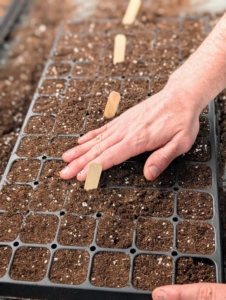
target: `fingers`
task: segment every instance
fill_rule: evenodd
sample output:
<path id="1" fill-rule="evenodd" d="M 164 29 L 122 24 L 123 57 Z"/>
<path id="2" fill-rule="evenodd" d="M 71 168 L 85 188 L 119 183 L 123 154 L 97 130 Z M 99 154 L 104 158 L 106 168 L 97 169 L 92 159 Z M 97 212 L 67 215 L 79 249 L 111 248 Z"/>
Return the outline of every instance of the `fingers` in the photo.
<path id="1" fill-rule="evenodd" d="M 144 176 L 145 176 L 147 180 L 153 180 L 161 174 L 169 165 L 176 157 L 188 151 L 191 147 L 193 143 L 193 142 L 189 137 L 186 139 L 181 139 L 177 137 L 176 139 L 170 141 L 164 146 L 152 153 L 147 160 L 144 167 Z"/>
<path id="2" fill-rule="evenodd" d="M 102 131 L 92 139 L 88 141 L 65 152 L 62 156 L 63 160 L 68 163 L 77 158 L 80 157 L 86 153 L 94 146 L 97 144 L 102 142 L 112 135 L 116 129 L 113 125 L 109 129 L 105 130 L 102 129 Z"/>
<path id="3" fill-rule="evenodd" d="M 94 160 L 102 165 L 103 170 L 105 170 L 115 165 L 117 165 L 123 162 L 132 156 L 133 156 L 133 154 L 126 143 L 122 141 L 118 143 L 109 148 Z M 89 164 L 87 164 L 81 172 L 77 175 L 77 179 L 80 181 L 84 181 L 86 178 L 88 172 Z"/>
<path id="4" fill-rule="evenodd" d="M 203 283 L 199 283 L 195 284 L 179 285 L 166 286 L 158 288 L 153 291 L 152 296 L 153 300 L 208 300 L 225 300 L 226 298 L 226 284 Z"/>
<path id="5" fill-rule="evenodd" d="M 90 131 L 78 139 L 78 143 L 81 144 L 82 144 L 89 141 L 105 131 L 107 131 L 110 127 L 111 129 L 111 126 L 115 124 L 118 118 L 117 118 L 113 120 L 107 124 L 97 129 Z"/>
<path id="6" fill-rule="evenodd" d="M 98 143 L 94 146 L 87 152 L 85 154 L 74 160 L 65 168 L 60 172 L 60 177 L 67 180 L 68 179 L 75 177 L 79 172 L 83 170 L 85 166 L 94 160 L 97 161 L 101 162 L 103 160 L 99 161 L 98 158 L 106 156 L 106 154 L 110 152 L 111 147 L 119 142 L 120 142 L 120 137 L 119 135 L 115 135 L 115 137 L 110 136 L 104 140 L 100 143 Z M 115 153 L 112 153 L 113 158 L 115 155 Z M 86 177 L 85 175 L 84 180 Z"/>

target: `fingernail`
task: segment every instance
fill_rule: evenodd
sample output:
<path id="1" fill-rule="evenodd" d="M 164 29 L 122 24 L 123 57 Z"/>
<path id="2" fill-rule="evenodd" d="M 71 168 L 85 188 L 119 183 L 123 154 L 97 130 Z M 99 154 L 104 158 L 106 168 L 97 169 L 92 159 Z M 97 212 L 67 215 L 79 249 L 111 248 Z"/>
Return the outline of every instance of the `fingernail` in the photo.
<path id="1" fill-rule="evenodd" d="M 64 175 L 68 173 L 69 169 L 68 165 L 67 168 L 66 166 L 63 170 L 62 169 L 60 173 Z"/>
<path id="2" fill-rule="evenodd" d="M 149 171 L 154 178 L 155 178 L 159 176 L 159 171 L 157 167 L 155 166 L 150 166 L 149 169 Z"/>
<path id="3" fill-rule="evenodd" d="M 165 292 L 161 290 L 160 292 L 159 290 L 155 296 L 155 299 L 158 300 L 167 300 L 168 298 Z"/>

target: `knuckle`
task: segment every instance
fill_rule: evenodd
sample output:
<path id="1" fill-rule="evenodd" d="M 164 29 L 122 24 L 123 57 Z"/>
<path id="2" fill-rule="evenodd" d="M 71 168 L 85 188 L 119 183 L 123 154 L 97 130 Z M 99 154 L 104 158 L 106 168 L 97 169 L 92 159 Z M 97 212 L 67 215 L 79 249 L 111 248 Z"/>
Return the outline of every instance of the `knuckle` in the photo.
<path id="1" fill-rule="evenodd" d="M 200 283 L 200 287 L 197 294 L 196 300 L 216 300 L 214 290 L 211 286 L 207 285 L 201 285 Z"/>
<path id="2" fill-rule="evenodd" d="M 93 147 L 93 151 L 92 151 L 94 156 L 96 157 L 100 155 L 103 151 L 103 148 L 101 144 L 97 144 Z"/>
<path id="3" fill-rule="evenodd" d="M 100 134 L 96 136 L 94 140 L 95 144 L 97 144 L 101 142 L 104 138 L 103 139 L 103 134 Z"/>

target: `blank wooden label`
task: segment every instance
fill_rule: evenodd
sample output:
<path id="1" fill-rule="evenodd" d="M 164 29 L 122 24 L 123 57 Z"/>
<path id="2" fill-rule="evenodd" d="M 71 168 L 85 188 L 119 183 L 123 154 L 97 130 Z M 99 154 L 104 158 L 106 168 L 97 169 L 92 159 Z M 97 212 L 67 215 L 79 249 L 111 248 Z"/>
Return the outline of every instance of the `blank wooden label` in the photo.
<path id="1" fill-rule="evenodd" d="M 136 17 L 141 5 L 141 0 L 130 0 L 126 11 L 122 21 L 123 25 L 129 25 L 133 24 L 136 18 Z"/>
<path id="2" fill-rule="evenodd" d="M 126 46 L 126 39 L 125 35 L 119 34 L 115 36 L 114 47 L 113 64 L 115 64 L 119 63 L 124 62 L 125 58 Z"/>
<path id="3" fill-rule="evenodd" d="M 121 98 L 120 94 L 114 91 L 112 91 L 109 96 L 105 109 L 104 113 L 104 117 L 109 119 L 114 117 L 116 113 L 119 103 L 121 99 Z"/>
<path id="4" fill-rule="evenodd" d="M 99 182 L 102 171 L 102 166 L 101 164 L 96 162 L 92 162 L 89 166 L 89 168 L 85 183 L 84 189 L 87 190 L 97 189 L 98 187 Z"/>

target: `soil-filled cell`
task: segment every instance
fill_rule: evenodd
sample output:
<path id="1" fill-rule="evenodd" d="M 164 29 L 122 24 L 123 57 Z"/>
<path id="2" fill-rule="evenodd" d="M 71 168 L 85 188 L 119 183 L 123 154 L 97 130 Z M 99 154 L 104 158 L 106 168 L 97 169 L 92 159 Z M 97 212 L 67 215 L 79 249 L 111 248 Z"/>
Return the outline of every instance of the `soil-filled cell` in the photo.
<path id="1" fill-rule="evenodd" d="M 124 249 L 128 248 L 132 245 L 133 237 L 133 232 L 135 228 L 135 226 L 133 222 L 133 220 L 125 218 L 108 217 L 104 217 L 99 220 L 98 226 L 98 230 L 96 242 L 100 247 L 109 248 L 119 248 Z"/>
<path id="2" fill-rule="evenodd" d="M 200 137 L 206 137 L 210 135 L 210 124 L 208 118 L 204 117 L 205 116 L 200 116 L 200 127 L 198 135 Z"/>
<path id="3" fill-rule="evenodd" d="M 68 150 L 78 145 L 77 143 L 78 137 L 57 137 L 52 140 L 47 149 L 47 155 L 51 157 L 55 157 L 59 158 L 63 156 L 61 155 Z"/>
<path id="4" fill-rule="evenodd" d="M 98 252 L 94 257 L 92 266 L 91 275 L 90 279 L 92 284 L 96 286 L 102 287 L 121 288 L 129 285 L 130 258 L 128 254 L 116 252 Z"/>
<path id="5" fill-rule="evenodd" d="M 94 83 L 94 79 L 71 79 L 69 83 L 66 95 L 70 97 L 71 95 L 75 95 L 75 94 L 79 95 L 83 95 L 90 94 L 91 91 Z"/>
<path id="6" fill-rule="evenodd" d="M 19 147 L 16 153 L 18 156 L 23 157 L 35 157 L 42 156 L 45 154 L 48 143 L 48 137 L 46 136 L 41 135 L 39 136 L 29 136 L 22 139 Z"/>
<path id="7" fill-rule="evenodd" d="M 181 164 L 179 165 L 178 176 L 178 182 L 181 187 L 185 188 L 206 189 L 210 188 L 212 185 L 212 172 L 210 167 L 206 165 L 202 164 Z"/>
<path id="8" fill-rule="evenodd" d="M 0 242 L 10 242 L 16 239 L 20 231 L 20 229 L 23 219 L 22 215 L 20 214 L 5 212 L 7 213 L 1 214 L 0 215 L 0 229 L 1 227 L 0 234 Z"/>
<path id="9" fill-rule="evenodd" d="M 206 23 L 205 21 L 201 19 L 202 20 L 193 20 L 185 19 L 187 20 L 183 20 L 182 27 L 183 30 L 191 32 L 200 32 L 204 31 L 206 27 Z"/>
<path id="10" fill-rule="evenodd" d="M 29 204 L 31 199 L 32 189 L 30 186 L 20 185 L 7 185 L 9 186 L 4 186 L 1 192 L 0 193 L 0 210 L 4 210 L 12 212 L 16 212 L 18 211 L 20 213 L 25 214 L 28 212 Z"/>
<path id="11" fill-rule="evenodd" d="M 8 267 L 12 253 L 12 249 L 10 247 L 6 246 L 0 246 L 0 278 L 4 276 L 6 273 L 8 269 Z"/>
<path id="12" fill-rule="evenodd" d="M 51 132 L 53 128 L 55 120 L 55 118 L 54 117 L 49 115 L 44 116 L 40 115 L 42 116 L 36 116 L 32 117 L 29 119 L 27 124 L 24 129 L 24 132 L 28 134 L 46 134 Z"/>
<path id="13" fill-rule="evenodd" d="M 141 290 L 153 290 L 157 287 L 167 285 L 172 285 L 173 265 L 171 257 L 162 255 L 146 255 L 142 254 L 144 255 L 139 255 L 135 258 L 134 263 L 132 282 L 135 288 Z"/>
<path id="14" fill-rule="evenodd" d="M 209 282 L 215 283 L 216 281 L 216 272 L 215 267 L 213 262 L 207 259 L 195 258 L 187 257 L 183 257 L 179 259 L 178 260 L 176 266 L 176 283 L 179 284 L 184 284 L 199 283 L 206 282 L 211 283 Z"/>
<path id="15" fill-rule="evenodd" d="M 207 220 L 212 218 L 213 216 L 213 200 L 211 195 L 206 193 L 202 193 L 194 191 L 183 191 L 178 194 L 178 213 L 180 217 L 186 219 L 203 220 Z"/>
<path id="16" fill-rule="evenodd" d="M 197 138 L 197 139 L 192 147 L 186 154 L 182 155 L 182 158 L 189 161 L 207 162 L 208 161 L 211 159 L 211 150 L 210 143 L 202 138 Z"/>
<path id="17" fill-rule="evenodd" d="M 87 246 L 91 244 L 93 240 L 96 223 L 95 219 L 93 217 L 89 217 L 70 215 L 64 215 L 61 220 L 61 224 L 59 233 L 58 238 L 59 243 L 63 245 L 74 246 Z"/>
<path id="18" fill-rule="evenodd" d="M 107 186 L 126 186 L 143 187 L 147 186 L 160 187 L 171 187 L 175 182 L 175 175 L 170 165 L 158 178 L 151 182 L 146 180 L 143 174 L 144 161 L 137 161 L 135 162 L 126 162 L 103 172 L 102 176 L 101 183 Z"/>
<path id="19" fill-rule="evenodd" d="M 107 102 L 107 97 L 109 96 L 110 92 L 114 91 L 119 92 L 120 87 L 121 85 L 121 81 L 118 79 L 110 78 L 106 78 L 104 79 L 97 79 L 94 84 L 93 87 L 92 91 L 94 95 L 99 96 L 105 96 Z"/>
<path id="20" fill-rule="evenodd" d="M 61 79 L 58 79 L 54 80 L 45 80 L 42 85 L 39 89 L 39 93 L 42 94 L 58 94 L 58 95 L 63 93 L 66 85 L 66 81 Z"/>
<path id="21" fill-rule="evenodd" d="M 38 98 L 34 106 L 33 111 L 34 113 L 47 114 L 57 114 L 59 110 L 62 99 L 56 97 L 50 96 L 48 97 L 42 97 Z"/>
<path id="22" fill-rule="evenodd" d="M 27 247 L 21 247 L 16 251 L 12 264 L 10 271 L 10 275 L 12 279 L 22 281 L 27 281 L 36 282 L 42 280 L 46 275 L 47 268 L 49 263 L 50 253 L 48 249 L 47 248 Z"/>
<path id="23" fill-rule="evenodd" d="M 123 98 L 131 100 L 135 100 L 137 99 L 142 100 L 146 99 L 146 96 L 148 92 L 149 85 L 149 81 L 145 79 L 134 79 L 128 78 L 130 79 L 125 79 L 121 89 L 121 93 Z"/>
<path id="24" fill-rule="evenodd" d="M 61 185 L 56 183 L 51 184 L 45 183 L 47 184 L 40 184 L 34 191 L 32 195 L 32 199 L 30 204 L 30 208 L 34 211 L 45 211 L 56 212 L 61 210 L 63 206 L 67 192 L 65 187 Z"/>
<path id="25" fill-rule="evenodd" d="M 40 181 L 43 183 L 65 183 L 69 182 L 60 178 L 60 172 L 67 164 L 64 162 L 60 160 L 48 160 L 50 161 L 46 161 L 43 167 L 40 177 Z"/>
<path id="26" fill-rule="evenodd" d="M 195 254 L 204 254 L 204 255 L 213 253 L 215 249 L 215 244 L 214 231 L 213 227 L 209 224 L 208 223 L 194 222 L 186 221 L 179 224 L 178 223 L 177 230 L 177 246 L 178 250 L 184 253 Z"/>
<path id="27" fill-rule="evenodd" d="M 109 123 L 110 120 L 103 117 L 104 110 L 103 112 L 102 110 L 101 114 L 99 110 L 96 114 L 92 112 L 91 113 L 89 116 L 87 116 L 85 124 L 84 134 L 92 130 L 98 129 L 99 128 L 103 126 L 108 123 Z"/>
<path id="28" fill-rule="evenodd" d="M 77 63 L 74 67 L 72 73 L 73 76 L 78 77 L 85 77 L 90 76 L 91 73 L 92 75 L 92 76 L 98 73 L 98 65 L 94 62 L 86 62 L 82 63 Z"/>
<path id="29" fill-rule="evenodd" d="M 177 46 L 179 44 L 180 40 L 180 35 L 173 31 L 159 31 L 157 35 L 156 46 L 159 47 L 169 47 L 173 45 L 173 46 Z"/>
<path id="30" fill-rule="evenodd" d="M 165 61 L 159 62 L 154 63 L 153 61 L 151 64 L 151 75 L 152 77 L 159 76 L 169 76 L 179 67 L 179 63 L 173 60 L 169 61 Z"/>
<path id="31" fill-rule="evenodd" d="M 157 251 L 161 251 L 166 252 L 171 250 L 173 246 L 173 224 L 170 222 L 166 220 L 156 220 L 149 218 L 139 218 L 136 227 L 136 243 L 137 247 L 141 250 Z"/>
<path id="32" fill-rule="evenodd" d="M 8 175 L 7 178 L 10 182 L 31 182 L 35 181 L 36 177 L 37 177 L 40 166 L 40 161 L 36 160 L 19 160 L 14 162 Z"/>
<path id="33" fill-rule="evenodd" d="M 57 226 L 59 221 L 57 217 L 58 216 L 48 215 L 38 215 L 34 214 L 36 215 L 29 215 L 25 220 L 20 234 L 20 238 L 22 242 L 26 243 L 43 244 L 47 244 L 53 242 L 54 239 L 56 234 Z"/>
<path id="34" fill-rule="evenodd" d="M 47 71 L 46 76 L 55 77 L 64 77 L 69 75 L 71 68 L 71 64 L 65 63 L 55 63 L 50 65 Z"/>
<path id="35" fill-rule="evenodd" d="M 90 259 L 89 254 L 87 251 L 63 249 L 64 250 L 58 250 L 54 255 L 52 265 L 50 271 L 50 280 L 55 283 L 64 284 L 78 285 L 83 283 L 86 279 L 88 271 L 89 259 Z"/>
<path id="36" fill-rule="evenodd" d="M 119 113 L 121 114 L 123 113 L 134 106 L 140 103 L 146 99 L 146 95 L 144 98 L 136 99 L 132 99 L 132 100 L 124 98 L 122 99 L 121 100 L 119 104 Z"/>
<path id="37" fill-rule="evenodd" d="M 151 55 L 151 61 L 155 63 L 160 63 L 169 61 L 173 62 L 173 61 L 178 64 L 179 60 L 179 49 L 180 48 L 172 46 L 174 47 L 167 46 L 169 47 L 155 47 L 152 52 Z"/>

